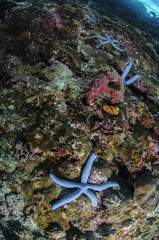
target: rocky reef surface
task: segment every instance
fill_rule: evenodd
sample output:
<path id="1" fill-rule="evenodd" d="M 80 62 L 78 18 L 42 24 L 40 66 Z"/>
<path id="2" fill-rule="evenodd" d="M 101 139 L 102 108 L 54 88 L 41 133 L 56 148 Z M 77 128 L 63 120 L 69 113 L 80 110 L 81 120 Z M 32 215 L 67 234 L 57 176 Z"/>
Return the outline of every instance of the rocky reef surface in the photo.
<path id="1" fill-rule="evenodd" d="M 10 240 L 27 239 L 41 240 L 46 239 L 89 239 L 123 240 L 132 239 L 157 240 L 159 236 L 159 110 L 159 56 L 157 51 L 158 43 L 153 36 L 134 27 L 118 17 L 99 14 L 98 9 L 89 4 L 85 4 L 81 1 L 60 1 L 2 1 L 0 8 L 1 15 L 0 30 L 0 123 L 1 145 L 0 168 L 0 239 Z M 93 165 L 88 182 L 94 184 L 98 184 L 108 181 L 116 181 L 121 188 L 112 188 L 95 193 L 97 198 L 98 206 L 93 207 L 89 198 L 83 195 L 74 201 L 55 210 L 51 209 L 52 204 L 61 198 L 75 191 L 57 186 L 48 175 L 52 173 L 62 179 L 74 182 L 80 182 L 81 173 L 86 161 L 93 151 L 96 155 L 96 159 Z M 106 32 L 111 39 L 118 40 L 117 46 L 125 51 L 117 51 L 110 43 L 96 49 L 101 40 L 97 38 L 89 39 L 94 35 L 99 35 L 105 37 Z M 134 83 L 124 87 L 121 76 L 130 61 L 132 66 L 127 76 L 128 80 L 138 73 L 139 77 Z"/>

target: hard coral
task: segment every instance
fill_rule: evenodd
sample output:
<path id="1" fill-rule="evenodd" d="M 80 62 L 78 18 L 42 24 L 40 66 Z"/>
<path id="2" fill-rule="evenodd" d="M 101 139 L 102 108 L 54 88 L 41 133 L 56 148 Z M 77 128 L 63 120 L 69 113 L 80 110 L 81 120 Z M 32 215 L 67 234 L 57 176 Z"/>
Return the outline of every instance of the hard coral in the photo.
<path id="1" fill-rule="evenodd" d="M 90 91 L 88 93 L 88 100 L 89 98 L 90 102 L 94 102 L 102 93 L 105 93 L 108 98 L 110 99 L 112 104 L 118 103 L 123 97 L 124 92 L 123 85 L 121 78 L 116 74 L 118 73 L 113 73 L 110 75 L 105 74 L 96 79 L 94 83 L 91 87 Z"/>

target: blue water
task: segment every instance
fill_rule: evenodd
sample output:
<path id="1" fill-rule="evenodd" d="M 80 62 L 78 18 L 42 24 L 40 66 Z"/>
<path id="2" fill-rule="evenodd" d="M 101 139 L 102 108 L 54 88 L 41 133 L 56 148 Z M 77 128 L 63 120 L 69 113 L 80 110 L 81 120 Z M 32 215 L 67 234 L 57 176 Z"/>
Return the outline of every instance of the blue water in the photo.
<path id="1" fill-rule="evenodd" d="M 111 14 L 122 19 L 140 30 L 150 34 L 158 41 L 159 39 L 159 0 L 90 0 L 92 1 L 88 0 L 84 2 L 93 2 L 92 7 L 98 5 L 98 9 L 101 14 L 109 16 L 109 14 Z"/>

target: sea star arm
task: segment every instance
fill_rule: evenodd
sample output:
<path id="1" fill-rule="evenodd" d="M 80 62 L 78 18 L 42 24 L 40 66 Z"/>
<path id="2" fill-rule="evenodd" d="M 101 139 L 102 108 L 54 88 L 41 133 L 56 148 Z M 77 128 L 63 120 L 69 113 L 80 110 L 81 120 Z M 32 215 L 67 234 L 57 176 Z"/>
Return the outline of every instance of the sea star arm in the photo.
<path id="1" fill-rule="evenodd" d="M 125 80 L 125 79 L 131 68 L 132 64 L 132 62 L 130 62 L 123 73 L 122 73 L 121 77 L 123 82 L 123 85 L 126 86 L 131 84 L 140 77 L 138 76 L 140 75 L 136 75 L 130 79 L 126 81 Z"/>
<path id="2" fill-rule="evenodd" d="M 114 43 L 116 40 L 112 40 L 114 41 L 111 41 L 112 46 L 117 50 L 123 52 L 124 52 L 124 50 L 120 48 Z"/>
<path id="3" fill-rule="evenodd" d="M 97 207 L 97 200 L 95 194 L 89 190 L 88 189 L 85 193 L 90 199 L 92 203 L 93 206 Z"/>
<path id="4" fill-rule="evenodd" d="M 108 39 L 109 41 L 114 48 L 119 51 L 124 52 L 124 50 L 118 47 L 115 43 L 118 43 L 120 41 L 118 40 L 112 40 L 106 32 L 107 41 Z"/>
<path id="5" fill-rule="evenodd" d="M 110 43 L 109 39 L 108 41 L 107 39 L 106 41 L 104 41 L 100 43 L 96 46 L 96 49 L 100 48 L 99 47 L 108 43 Z"/>
<path id="6" fill-rule="evenodd" d="M 79 183 L 75 183 L 68 181 L 57 178 L 54 174 L 50 174 L 50 176 L 55 183 L 63 187 L 68 188 L 75 188 L 79 187 Z"/>
<path id="7" fill-rule="evenodd" d="M 129 72 L 132 65 L 132 62 L 130 62 L 127 66 L 125 70 L 124 71 L 121 76 L 124 86 L 126 86 L 126 82 L 125 79 L 128 73 Z"/>
<path id="8" fill-rule="evenodd" d="M 52 209 L 54 210 L 64 205 L 73 201 L 78 198 L 81 194 L 81 190 L 79 189 L 77 190 L 73 193 L 61 199 L 52 205 Z"/>
<path id="9" fill-rule="evenodd" d="M 126 81 L 125 82 L 125 86 L 132 84 L 133 82 L 137 80 L 140 76 L 138 75 L 136 75 L 130 79 Z"/>
<path id="10" fill-rule="evenodd" d="M 108 40 L 106 38 L 99 35 L 94 35 L 90 37 L 90 39 L 97 38 L 101 39 L 102 40 Z"/>
<path id="11" fill-rule="evenodd" d="M 117 43 L 120 41 L 118 40 L 111 40 L 110 38 L 110 42 Z"/>
<path id="12" fill-rule="evenodd" d="M 106 39 L 110 41 L 111 42 L 118 43 L 120 41 L 118 40 L 112 40 L 106 32 Z"/>
<path id="13" fill-rule="evenodd" d="M 95 158 L 95 154 L 93 152 L 87 162 L 82 174 L 81 178 L 81 182 L 83 183 L 87 183 L 88 178 L 92 165 Z"/>
<path id="14" fill-rule="evenodd" d="M 111 187 L 119 187 L 119 184 L 115 182 L 107 182 L 99 185 L 95 185 L 87 184 L 89 185 L 88 188 L 96 191 L 101 191 Z"/>
<path id="15" fill-rule="evenodd" d="M 111 40 L 111 39 L 107 33 L 105 34 L 107 39 L 110 40 Z"/>

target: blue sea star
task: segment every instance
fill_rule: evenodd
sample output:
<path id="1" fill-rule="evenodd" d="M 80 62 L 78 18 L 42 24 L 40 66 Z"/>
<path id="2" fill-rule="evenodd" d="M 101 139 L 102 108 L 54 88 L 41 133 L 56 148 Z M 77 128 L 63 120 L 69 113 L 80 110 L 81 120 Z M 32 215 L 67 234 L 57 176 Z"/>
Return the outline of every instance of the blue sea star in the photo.
<path id="1" fill-rule="evenodd" d="M 136 75 L 130 79 L 126 81 L 125 82 L 126 77 L 130 70 L 132 65 L 132 62 L 130 62 L 127 66 L 125 70 L 124 71 L 121 76 L 123 83 L 124 86 L 127 86 L 131 84 L 140 77 L 138 76 L 140 75 Z"/>
<path id="2" fill-rule="evenodd" d="M 101 191 L 111 187 L 119 187 L 119 184 L 115 182 L 108 182 L 98 185 L 88 184 L 87 182 L 92 165 L 95 158 L 95 154 L 93 152 L 87 162 L 82 174 L 81 179 L 81 183 L 76 183 L 59 179 L 54 174 L 50 174 L 50 176 L 55 183 L 61 186 L 68 188 L 79 188 L 75 192 L 63 198 L 57 202 L 53 204 L 52 208 L 53 210 L 62 206 L 76 199 L 83 193 L 89 197 L 91 199 L 92 205 L 97 207 L 97 200 L 95 194 L 89 190 L 89 189 L 97 191 Z"/>
<path id="3" fill-rule="evenodd" d="M 106 38 L 99 35 L 95 35 L 89 38 L 91 39 L 96 38 L 98 38 L 105 41 L 102 42 L 100 43 L 96 46 L 97 50 L 100 46 L 110 43 L 115 49 L 119 51 L 124 52 L 124 50 L 118 47 L 115 43 L 118 43 L 120 41 L 118 40 L 112 40 L 106 32 Z"/>

